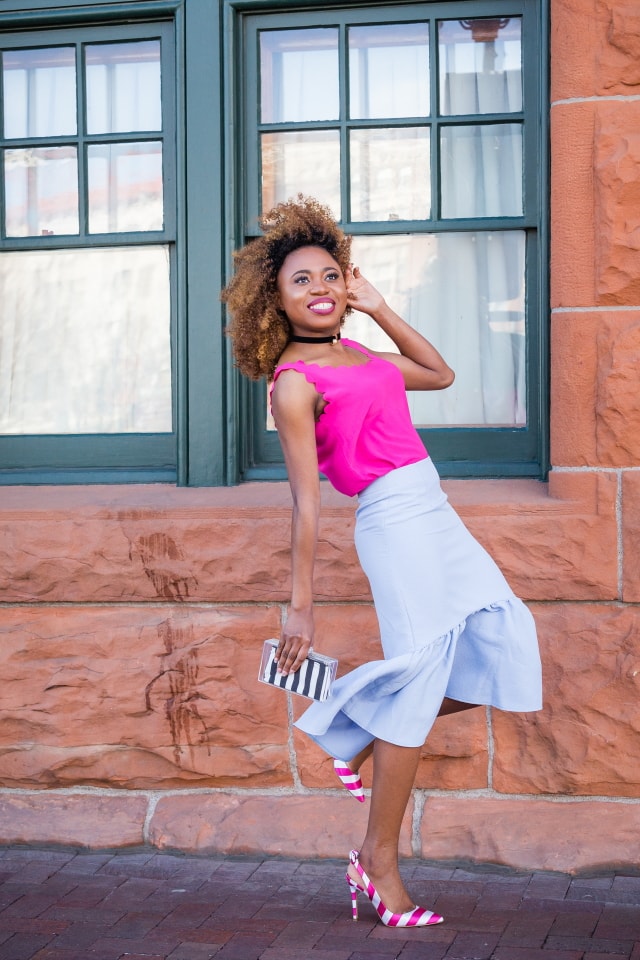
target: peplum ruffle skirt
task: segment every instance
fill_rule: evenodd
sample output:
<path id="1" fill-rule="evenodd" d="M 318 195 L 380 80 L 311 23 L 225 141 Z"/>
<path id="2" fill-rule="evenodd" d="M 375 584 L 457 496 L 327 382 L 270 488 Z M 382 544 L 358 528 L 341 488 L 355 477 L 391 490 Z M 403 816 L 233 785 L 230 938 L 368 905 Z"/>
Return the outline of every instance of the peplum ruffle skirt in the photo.
<path id="1" fill-rule="evenodd" d="M 370 584 L 378 618 L 384 659 L 364 664 L 336 681 L 329 699 L 312 704 L 295 724 L 331 755 L 347 762 L 375 738 L 408 747 L 422 746 L 438 714 L 444 697 L 508 711 L 534 711 L 542 708 L 541 666 L 534 620 L 526 606 L 513 593 L 495 562 L 472 536 L 448 502 L 430 458 L 392 471 L 372 483 L 359 495 L 355 539 L 359 559 Z"/>

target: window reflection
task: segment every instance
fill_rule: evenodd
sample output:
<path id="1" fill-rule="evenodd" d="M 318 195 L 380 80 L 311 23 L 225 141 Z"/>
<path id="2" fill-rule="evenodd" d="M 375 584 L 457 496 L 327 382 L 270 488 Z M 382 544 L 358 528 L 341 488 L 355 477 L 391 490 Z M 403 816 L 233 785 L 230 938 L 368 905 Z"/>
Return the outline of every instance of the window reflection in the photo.
<path id="1" fill-rule="evenodd" d="M 300 192 L 310 195 L 329 206 L 336 218 L 340 220 L 340 145 L 338 131 L 319 131 L 264 133 L 261 139 L 262 178 L 262 209 L 267 210 L 276 203 L 286 200 Z"/>
<path id="2" fill-rule="evenodd" d="M 503 18 L 441 21 L 438 26 L 439 55 L 440 111 L 442 115 L 482 114 L 504 112 L 516 112 L 522 110 L 522 78 L 521 19 L 517 17 Z"/>
<path id="3" fill-rule="evenodd" d="M 75 47 L 57 47 L 7 51 L 2 53 L 4 133 L 5 138 L 43 137 L 75 134 L 77 129 L 76 106 L 76 80 Z"/>
<path id="4" fill-rule="evenodd" d="M 441 128 L 442 202 L 442 216 L 446 218 L 501 216 L 521 216 L 523 211 L 523 185 L 522 128 L 520 124 L 483 124 L 472 126 L 454 126 Z"/>
<path id="5" fill-rule="evenodd" d="M 263 31 L 260 35 L 261 79 L 261 118 L 263 123 L 274 123 L 325 120 L 336 120 L 339 115 L 339 87 L 338 30 L 331 28 L 312 28 L 299 30 Z"/>
<path id="6" fill-rule="evenodd" d="M 162 130 L 161 94 L 160 40 L 108 44 L 90 45 L 85 46 L 87 115 L 87 130 L 89 134 Z"/>
<path id="7" fill-rule="evenodd" d="M 88 151 L 89 207 L 89 232 L 95 233 L 152 230 L 161 230 L 163 225 L 162 168 L 162 144 L 158 142 L 89 145 Z"/>
<path id="8" fill-rule="evenodd" d="M 351 134 L 351 219 L 355 221 L 405 220 L 426 219 L 430 217 L 429 128 L 403 127 L 396 129 L 355 130 Z"/>
<path id="9" fill-rule="evenodd" d="M 5 252 L 0 259 L 0 403 L 0 434 L 61 434 L 170 432 L 172 428 L 171 395 L 170 309 L 168 248 L 159 246 Z"/>
<path id="10" fill-rule="evenodd" d="M 429 40 L 427 23 L 373 25 L 349 28 L 349 59 L 350 115 L 352 119 L 396 118 L 428 115 L 430 111 L 429 98 Z"/>
<path id="11" fill-rule="evenodd" d="M 77 234 L 79 230 L 78 211 L 77 148 L 69 146 L 11 149 L 5 150 L 5 229 L 8 237 L 18 237 L 57 234 Z"/>

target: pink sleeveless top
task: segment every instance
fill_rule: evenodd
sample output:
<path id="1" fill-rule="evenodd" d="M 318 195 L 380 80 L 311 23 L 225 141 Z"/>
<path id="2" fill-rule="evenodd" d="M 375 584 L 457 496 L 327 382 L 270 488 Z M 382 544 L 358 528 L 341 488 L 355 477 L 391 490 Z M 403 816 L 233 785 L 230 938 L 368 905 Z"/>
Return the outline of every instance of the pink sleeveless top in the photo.
<path id="1" fill-rule="evenodd" d="M 373 355 L 357 342 L 342 338 L 342 344 L 367 356 L 369 361 L 363 365 L 333 367 L 298 361 L 277 366 L 274 376 L 274 384 L 283 370 L 292 369 L 302 373 L 326 401 L 326 406 L 315 427 L 319 468 L 337 490 L 349 496 L 354 496 L 376 479 L 392 470 L 427 458 L 428 454 L 412 423 L 402 374 L 394 364 Z"/>

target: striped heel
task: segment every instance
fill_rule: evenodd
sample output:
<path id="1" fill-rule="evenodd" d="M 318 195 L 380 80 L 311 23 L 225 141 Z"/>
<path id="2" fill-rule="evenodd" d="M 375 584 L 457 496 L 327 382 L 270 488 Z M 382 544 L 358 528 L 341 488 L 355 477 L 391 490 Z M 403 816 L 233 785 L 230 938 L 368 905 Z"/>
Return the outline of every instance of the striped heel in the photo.
<path id="1" fill-rule="evenodd" d="M 443 922 L 443 917 L 424 908 L 416 906 L 411 910 L 401 914 L 394 913 L 386 907 L 367 875 L 359 863 L 359 851 L 352 850 L 349 856 L 350 862 L 355 868 L 361 879 L 363 886 L 359 886 L 347 872 L 346 879 L 350 889 L 352 902 L 352 917 L 355 922 L 358 918 L 357 893 L 362 893 L 371 901 L 381 921 L 385 926 L 396 927 L 422 927 L 428 925 L 434 925 Z"/>
<path id="2" fill-rule="evenodd" d="M 334 769 L 336 774 L 346 789 L 360 802 L 365 802 L 365 796 L 362 782 L 358 773 L 354 773 L 346 763 L 338 759 L 334 759 Z"/>

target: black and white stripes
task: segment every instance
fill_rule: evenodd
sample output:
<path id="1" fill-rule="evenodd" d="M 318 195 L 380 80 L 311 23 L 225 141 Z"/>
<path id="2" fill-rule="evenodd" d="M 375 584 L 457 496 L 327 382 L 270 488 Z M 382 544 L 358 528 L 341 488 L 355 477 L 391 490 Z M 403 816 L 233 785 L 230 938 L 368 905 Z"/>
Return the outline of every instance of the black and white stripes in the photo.
<path id="1" fill-rule="evenodd" d="M 310 699 L 321 701 L 326 700 L 330 693 L 332 683 L 335 678 L 338 660 L 311 652 L 299 670 L 286 676 L 277 672 L 277 665 L 274 660 L 277 644 L 277 640 L 266 640 L 264 645 L 259 677 L 260 681 L 280 688 Z"/>

